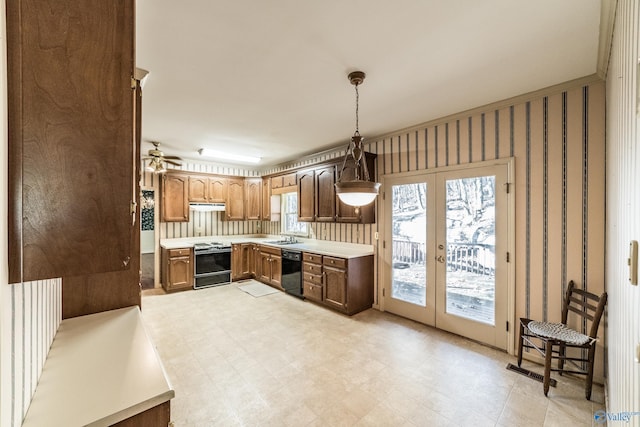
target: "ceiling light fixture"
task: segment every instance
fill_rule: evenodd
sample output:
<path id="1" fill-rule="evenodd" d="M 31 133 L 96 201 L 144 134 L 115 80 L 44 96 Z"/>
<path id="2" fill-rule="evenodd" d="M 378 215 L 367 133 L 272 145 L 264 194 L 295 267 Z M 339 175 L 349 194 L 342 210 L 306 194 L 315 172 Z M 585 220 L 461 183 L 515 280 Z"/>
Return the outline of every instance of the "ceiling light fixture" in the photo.
<path id="1" fill-rule="evenodd" d="M 150 172 L 157 173 L 162 173 L 166 172 L 166 167 L 164 163 L 164 162 L 157 158 L 153 158 L 149 160 L 149 164 L 146 166 L 145 170 Z"/>
<path id="2" fill-rule="evenodd" d="M 202 148 L 197 151 L 203 157 L 208 157 L 218 159 L 226 160 L 237 161 L 245 163 L 258 163 L 262 160 L 260 157 L 241 155 L 234 154 L 205 148 Z"/>
<path id="3" fill-rule="evenodd" d="M 381 184 L 370 180 L 366 159 L 362 161 L 363 152 L 362 149 L 362 138 L 359 132 L 359 96 L 358 87 L 363 81 L 365 77 L 365 73 L 361 71 L 354 71 L 348 75 L 349 81 L 355 86 L 356 98 L 356 129 L 347 148 L 341 171 L 338 178 L 338 182 L 335 185 L 336 193 L 341 201 L 348 205 L 358 207 L 369 204 L 374 201 L 378 193 Z M 351 153 L 354 163 L 355 179 L 350 181 L 342 181 L 346 164 Z M 360 179 L 361 164 L 364 180 Z"/>

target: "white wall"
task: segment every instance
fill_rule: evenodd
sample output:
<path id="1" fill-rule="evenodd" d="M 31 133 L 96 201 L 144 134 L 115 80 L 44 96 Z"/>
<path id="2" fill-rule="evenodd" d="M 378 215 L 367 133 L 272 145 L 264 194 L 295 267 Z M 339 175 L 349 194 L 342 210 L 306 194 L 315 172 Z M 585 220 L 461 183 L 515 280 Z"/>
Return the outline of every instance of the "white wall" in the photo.
<path id="1" fill-rule="evenodd" d="M 640 364 L 634 361 L 636 348 L 640 343 L 640 287 L 629 285 L 627 261 L 630 240 L 640 240 L 640 195 L 638 185 L 640 181 L 640 125 L 637 110 L 639 44 L 640 0 L 618 0 L 611 59 L 607 76 L 607 252 L 608 328 L 608 412 L 640 412 Z M 634 416 L 628 425 L 640 426 L 640 416 Z"/>

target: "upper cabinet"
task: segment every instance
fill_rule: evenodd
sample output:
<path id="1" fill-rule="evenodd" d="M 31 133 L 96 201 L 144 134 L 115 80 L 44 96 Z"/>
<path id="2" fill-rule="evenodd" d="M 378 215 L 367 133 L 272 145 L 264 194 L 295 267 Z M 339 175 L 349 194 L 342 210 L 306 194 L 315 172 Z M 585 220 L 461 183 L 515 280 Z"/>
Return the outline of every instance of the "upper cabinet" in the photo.
<path id="1" fill-rule="evenodd" d="M 336 167 L 332 165 L 315 170 L 315 195 L 316 217 L 316 221 L 321 222 L 330 222 L 335 221 L 336 209 L 336 195 L 335 191 L 336 173 Z"/>
<path id="2" fill-rule="evenodd" d="M 307 170 L 297 173 L 298 190 L 297 194 L 298 198 L 298 221 L 303 222 L 313 222 L 316 220 L 315 203 L 315 170 Z"/>
<path id="3" fill-rule="evenodd" d="M 244 220 L 244 178 L 229 178 L 227 178 L 228 186 L 228 193 L 226 203 L 226 209 L 224 213 L 223 218 L 227 220 Z"/>
<path id="4" fill-rule="evenodd" d="M 135 169 L 139 156 L 134 144 L 134 1 L 106 2 L 77 0 L 49 1 L 24 0 L 6 2 L 9 183 L 9 240 L 9 283 L 68 276 L 127 270 L 133 256 L 132 235 L 139 227 L 135 216 L 137 199 Z"/>
<path id="5" fill-rule="evenodd" d="M 262 220 L 271 220 L 271 195 L 272 195 L 271 191 L 270 178 L 263 178 L 262 181 L 262 209 L 261 207 L 262 213 Z"/>
<path id="6" fill-rule="evenodd" d="M 319 165 L 315 168 L 301 171 L 297 173 L 298 208 L 298 221 L 305 222 L 337 222 L 370 223 L 375 223 L 375 202 L 368 205 L 357 208 L 342 203 L 336 195 L 335 186 L 341 172 L 342 162 L 338 163 L 334 161 L 329 164 Z M 343 180 L 351 180 L 355 178 L 355 169 L 353 159 L 349 158 L 343 172 Z M 375 154 L 365 153 L 370 176 L 375 178 Z M 361 168 L 358 175 L 362 178 L 364 174 Z"/>
<path id="7" fill-rule="evenodd" d="M 189 185 L 188 196 L 189 202 L 211 203 L 216 202 L 224 203 L 227 196 L 227 178 L 223 176 L 214 176 L 194 175 L 190 174 L 188 178 Z"/>
<path id="8" fill-rule="evenodd" d="M 184 222 L 189 221 L 189 185 L 190 183 L 189 176 L 177 173 L 166 173 L 162 175 L 161 186 L 161 197 L 162 201 L 161 212 L 161 221 L 168 222 Z"/>
<path id="9" fill-rule="evenodd" d="M 224 203 L 227 197 L 228 187 L 227 178 L 223 176 L 214 176 L 208 178 L 208 202 L 217 202 Z"/>
<path id="10" fill-rule="evenodd" d="M 262 178 L 245 178 L 244 182 L 245 186 L 244 192 L 245 198 L 245 219 L 250 220 L 258 220 L 262 219 Z"/>

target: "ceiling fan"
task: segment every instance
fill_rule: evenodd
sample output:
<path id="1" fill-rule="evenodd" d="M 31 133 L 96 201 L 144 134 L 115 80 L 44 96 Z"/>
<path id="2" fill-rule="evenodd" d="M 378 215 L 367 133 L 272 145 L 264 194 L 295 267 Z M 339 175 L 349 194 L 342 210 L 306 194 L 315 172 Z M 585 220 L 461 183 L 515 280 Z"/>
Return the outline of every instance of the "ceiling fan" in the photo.
<path id="1" fill-rule="evenodd" d="M 149 164 L 147 165 L 145 169 L 150 172 L 157 173 L 161 173 L 166 172 L 166 163 L 171 164 L 177 166 L 181 166 L 181 163 L 175 161 L 178 160 L 183 160 L 179 157 L 175 156 L 166 156 L 163 152 L 158 149 L 159 142 L 154 141 L 150 141 L 154 146 L 154 148 L 148 151 L 148 156 L 143 158 L 143 160 L 149 160 Z"/>

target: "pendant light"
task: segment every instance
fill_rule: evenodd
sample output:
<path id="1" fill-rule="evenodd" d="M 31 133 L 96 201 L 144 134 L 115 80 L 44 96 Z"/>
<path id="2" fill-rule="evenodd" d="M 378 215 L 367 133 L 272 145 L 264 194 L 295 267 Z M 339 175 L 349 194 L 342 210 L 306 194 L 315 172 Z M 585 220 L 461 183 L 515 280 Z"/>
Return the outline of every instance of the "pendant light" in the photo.
<path id="1" fill-rule="evenodd" d="M 362 138 L 359 132 L 359 96 L 358 87 L 363 81 L 365 77 L 365 73 L 361 71 L 354 71 L 348 75 L 349 81 L 355 86 L 356 98 L 356 129 L 347 148 L 341 171 L 338 177 L 338 181 L 335 185 L 337 195 L 342 202 L 348 205 L 358 207 L 367 205 L 373 202 L 378 194 L 379 188 L 381 184 L 370 180 L 366 159 L 363 162 Z M 348 181 L 342 181 L 346 164 L 350 154 L 354 162 L 355 179 Z M 360 179 L 360 175 L 361 165 L 364 179 Z"/>

